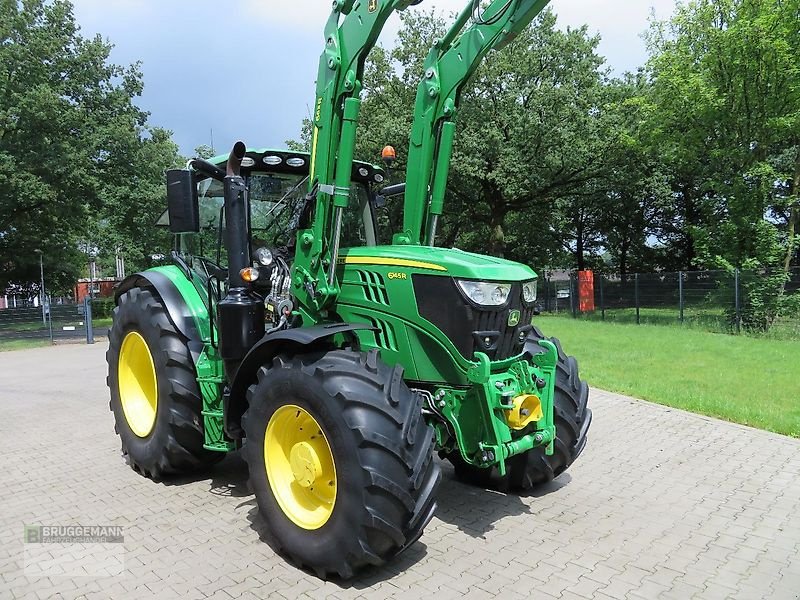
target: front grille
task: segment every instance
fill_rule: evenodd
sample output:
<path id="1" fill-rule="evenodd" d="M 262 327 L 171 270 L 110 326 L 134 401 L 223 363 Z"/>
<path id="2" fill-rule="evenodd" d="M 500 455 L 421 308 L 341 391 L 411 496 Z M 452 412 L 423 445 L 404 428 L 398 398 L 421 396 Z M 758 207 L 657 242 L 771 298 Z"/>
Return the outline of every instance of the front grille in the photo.
<path id="1" fill-rule="evenodd" d="M 418 310 L 421 316 L 435 325 L 446 335 L 465 358 L 472 360 L 476 351 L 484 352 L 493 360 L 502 360 L 520 353 L 524 344 L 524 340 L 531 328 L 534 306 L 526 306 L 522 299 L 522 286 L 518 283 L 513 284 L 507 305 L 499 307 L 478 307 L 472 304 L 463 296 L 452 278 L 441 276 L 416 274 L 412 276 Z M 519 322 L 512 326 L 508 324 L 511 312 L 517 310 L 520 314 Z"/>

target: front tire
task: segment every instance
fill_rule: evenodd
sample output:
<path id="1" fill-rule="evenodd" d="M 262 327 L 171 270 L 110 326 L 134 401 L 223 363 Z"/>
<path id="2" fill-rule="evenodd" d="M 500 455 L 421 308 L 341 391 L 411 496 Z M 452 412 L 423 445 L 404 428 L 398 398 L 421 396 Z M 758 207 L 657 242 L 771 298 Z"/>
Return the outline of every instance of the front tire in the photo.
<path id="1" fill-rule="evenodd" d="M 547 456 L 543 448 L 535 448 L 525 453 L 512 457 L 509 461 L 509 485 L 511 489 L 524 491 L 550 482 L 569 468 L 581 454 L 586 446 L 588 430 L 592 419 L 592 411 L 587 407 L 589 390 L 587 383 L 580 379 L 578 365 L 575 358 L 564 353 L 560 341 L 556 338 L 546 338 L 538 328 L 534 327 L 528 337 L 529 341 L 549 340 L 555 345 L 558 353 L 554 391 L 554 420 L 556 428 L 556 437 L 553 456 Z"/>
<path id="2" fill-rule="evenodd" d="M 204 449 L 202 401 L 193 363 L 187 342 L 172 323 L 160 299 L 147 289 L 134 288 L 120 296 L 109 332 L 109 348 L 106 354 L 108 369 L 107 383 L 110 389 L 110 408 L 115 418 L 115 429 L 121 440 L 123 454 L 127 456 L 131 467 L 143 475 L 157 480 L 163 475 L 189 472 L 221 460 L 225 454 Z"/>
<path id="3" fill-rule="evenodd" d="M 432 456 L 434 441 L 433 431 L 422 418 L 421 398 L 405 387 L 401 367 L 390 368 L 379 361 L 377 352 L 357 353 L 345 349 L 291 357 L 280 356 L 259 371 L 257 383 L 248 390 L 249 407 L 243 419 L 246 436 L 245 453 L 249 468 L 250 480 L 266 529 L 264 535 L 275 551 L 284 553 L 300 567 L 310 567 L 321 579 L 334 575 L 347 579 L 368 565 L 380 566 L 418 539 L 436 509 L 435 496 L 441 474 Z"/>

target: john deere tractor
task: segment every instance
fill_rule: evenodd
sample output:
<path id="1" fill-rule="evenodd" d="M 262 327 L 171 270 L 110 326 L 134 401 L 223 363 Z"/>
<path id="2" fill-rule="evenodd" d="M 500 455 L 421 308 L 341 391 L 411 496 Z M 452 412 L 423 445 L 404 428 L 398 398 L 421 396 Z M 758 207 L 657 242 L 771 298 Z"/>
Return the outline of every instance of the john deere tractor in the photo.
<path id="1" fill-rule="evenodd" d="M 191 160 L 185 169 L 167 171 L 168 209 L 161 221 L 177 235 L 171 264 L 135 274 L 119 284 L 107 358 L 112 409 L 124 452 L 134 470 L 154 479 L 206 466 L 241 448 L 248 464 L 250 483 L 272 547 L 321 576 L 349 577 L 366 566 L 383 564 L 418 539 L 435 511 L 440 471 L 434 452 L 453 463 L 458 478 L 511 491 L 525 490 L 553 479 L 569 467 L 583 450 L 591 418 L 586 384 L 579 379 L 576 362 L 534 326 L 538 275 L 525 264 L 435 246 L 437 220 L 442 213 L 461 89 L 487 52 L 508 42 L 540 12 L 548 0 L 493 0 L 485 6 L 470 0 L 447 34 L 429 52 L 418 92 L 404 183 L 387 186 L 383 167 L 353 160 L 364 63 L 389 15 L 420 0 L 334 0 L 319 68 L 311 153 L 250 148 L 238 142 L 228 156 Z M 403 224 L 388 233 L 378 226 L 380 206 L 403 195 Z"/>

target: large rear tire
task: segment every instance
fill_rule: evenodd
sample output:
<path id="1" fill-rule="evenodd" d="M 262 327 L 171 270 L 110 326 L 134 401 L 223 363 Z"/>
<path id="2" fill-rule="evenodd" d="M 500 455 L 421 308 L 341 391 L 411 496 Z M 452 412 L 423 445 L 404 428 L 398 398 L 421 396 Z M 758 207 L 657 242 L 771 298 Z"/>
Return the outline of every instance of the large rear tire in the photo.
<path id="1" fill-rule="evenodd" d="M 259 370 L 257 383 L 248 389 L 248 409 L 243 419 L 246 436 L 245 453 L 249 468 L 250 480 L 265 526 L 264 537 L 276 551 L 287 555 L 297 566 L 312 568 L 321 579 L 334 575 L 347 579 L 368 565 L 380 566 L 418 539 L 436 509 L 435 495 L 441 476 L 433 457 L 434 433 L 422 417 L 421 398 L 409 390 L 402 379 L 402 367 L 391 368 L 381 362 L 374 351 L 367 354 L 344 350 L 335 350 L 291 357 L 281 356 Z"/>
<path id="2" fill-rule="evenodd" d="M 558 354 L 554 395 L 554 420 L 556 427 L 556 437 L 553 456 L 546 456 L 544 448 L 535 448 L 522 454 L 511 457 L 507 462 L 507 471 L 504 477 L 499 476 L 495 468 L 483 469 L 467 464 L 457 451 L 446 456 L 454 466 L 456 477 L 465 483 L 507 491 L 523 492 L 551 481 L 568 469 L 584 450 L 593 413 L 587 406 L 589 388 L 585 381 L 580 379 L 578 365 L 576 359 L 565 354 L 558 338 L 546 338 L 538 328 L 534 327 L 527 340 L 534 343 L 547 339 L 555 344 Z"/>
<path id="3" fill-rule="evenodd" d="M 156 480 L 165 475 L 189 472 L 221 460 L 225 454 L 204 449 L 202 402 L 194 365 L 186 340 L 173 325 L 160 299 L 147 289 L 134 288 L 121 295 L 113 314 L 113 324 L 109 332 L 109 348 L 106 354 L 108 369 L 107 383 L 110 389 L 110 408 L 115 418 L 115 430 L 121 438 L 122 451 L 135 471 Z"/>

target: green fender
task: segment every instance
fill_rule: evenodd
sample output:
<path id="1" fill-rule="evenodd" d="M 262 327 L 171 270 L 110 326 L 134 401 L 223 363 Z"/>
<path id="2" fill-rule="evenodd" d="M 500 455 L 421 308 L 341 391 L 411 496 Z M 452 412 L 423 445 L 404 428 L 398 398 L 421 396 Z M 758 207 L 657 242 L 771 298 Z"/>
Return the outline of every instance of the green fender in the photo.
<path id="1" fill-rule="evenodd" d="M 230 393 L 224 397 L 225 432 L 232 439 L 238 439 L 244 436 L 241 421 L 248 404 L 246 392 L 249 386 L 256 382 L 258 370 L 262 366 L 271 364 L 273 359 L 282 352 L 290 352 L 294 354 L 301 352 L 307 352 L 319 347 L 320 342 L 330 342 L 331 338 L 338 336 L 348 340 L 351 345 L 358 349 L 358 339 L 353 332 L 364 329 L 374 329 L 370 325 L 362 323 L 329 323 L 313 326 L 288 329 L 265 335 L 248 353 L 239 366 L 230 388 Z"/>
<path id="2" fill-rule="evenodd" d="M 205 344 L 210 340 L 211 327 L 208 314 L 207 297 L 201 295 L 196 286 L 179 267 L 170 265 L 151 269 L 131 275 L 118 284 L 115 290 L 115 300 L 118 302 L 120 296 L 135 287 L 153 289 L 161 300 L 170 319 L 180 333 L 187 338 L 195 363 Z"/>

